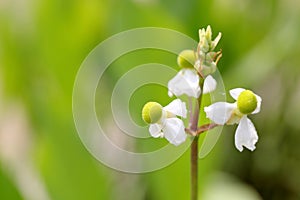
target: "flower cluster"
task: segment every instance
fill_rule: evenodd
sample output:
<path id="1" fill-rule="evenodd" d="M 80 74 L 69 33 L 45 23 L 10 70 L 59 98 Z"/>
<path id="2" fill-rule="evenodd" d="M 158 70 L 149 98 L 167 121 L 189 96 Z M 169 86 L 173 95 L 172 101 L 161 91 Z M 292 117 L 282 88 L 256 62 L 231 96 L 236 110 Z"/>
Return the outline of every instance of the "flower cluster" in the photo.
<path id="1" fill-rule="evenodd" d="M 200 96 L 201 90 L 199 83 L 200 78 L 204 78 L 204 82 L 203 93 L 205 94 L 214 91 L 217 84 L 216 80 L 209 74 L 213 74 L 216 71 L 217 63 L 221 56 L 221 52 L 213 52 L 218 43 L 221 38 L 221 32 L 212 42 L 212 33 L 211 28 L 209 25 L 206 30 L 201 28 L 199 31 L 199 35 L 200 41 L 196 52 L 192 50 L 185 50 L 180 53 L 177 59 L 178 66 L 182 68 L 174 78 L 169 81 L 168 86 L 169 91 L 168 93 L 170 97 L 174 96 L 180 96 L 184 94 L 191 97 L 197 98 Z"/>
<path id="2" fill-rule="evenodd" d="M 218 62 L 222 55 L 221 51 L 214 51 L 221 38 L 221 33 L 212 41 L 212 31 L 210 25 L 205 29 L 199 29 L 199 43 L 196 51 L 192 50 L 185 50 L 180 53 L 177 58 L 177 62 L 181 70 L 168 83 L 168 95 L 171 97 L 176 96 L 177 98 L 183 95 L 201 100 L 203 94 L 213 92 L 217 86 L 217 82 L 213 77 L 213 73 L 216 71 Z M 235 136 L 235 146 L 240 152 L 245 147 L 253 151 L 258 140 L 258 136 L 255 128 L 251 120 L 246 117 L 250 114 L 257 114 L 260 110 L 262 98 L 250 91 L 240 88 L 230 90 L 231 96 L 237 101 L 234 103 L 218 102 L 204 108 L 206 115 L 214 124 L 214 126 L 204 126 L 209 128 L 219 125 L 227 125 L 238 124 Z M 147 102 L 143 108 L 142 113 L 143 120 L 150 125 L 149 128 L 150 135 L 155 138 L 162 137 L 166 138 L 169 142 L 177 146 L 185 141 L 187 137 L 187 133 L 190 127 L 185 128 L 182 118 L 186 118 L 188 112 L 192 112 L 191 110 L 187 111 L 186 104 L 179 99 L 176 99 L 163 108 L 158 102 Z M 198 124 L 198 115 L 196 118 L 189 120 Z M 193 113 L 199 113 L 200 105 L 196 105 L 197 112 Z M 192 136 L 200 132 L 193 130 Z M 198 130 L 203 130 L 203 127 L 199 127 Z"/>

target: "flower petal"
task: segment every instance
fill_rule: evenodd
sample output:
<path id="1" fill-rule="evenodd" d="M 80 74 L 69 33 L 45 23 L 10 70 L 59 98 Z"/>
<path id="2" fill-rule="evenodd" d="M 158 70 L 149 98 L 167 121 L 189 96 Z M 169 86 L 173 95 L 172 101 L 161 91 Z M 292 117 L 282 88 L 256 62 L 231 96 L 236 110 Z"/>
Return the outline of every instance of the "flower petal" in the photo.
<path id="1" fill-rule="evenodd" d="M 164 110 L 169 112 L 173 114 L 181 117 L 186 118 L 187 113 L 186 104 L 187 103 L 183 102 L 179 99 L 176 99 L 174 100 L 162 109 L 164 109 Z"/>
<path id="2" fill-rule="evenodd" d="M 168 82 L 168 87 L 169 91 L 168 93 L 170 97 L 174 94 L 176 96 L 180 96 L 184 94 L 185 94 L 192 97 L 198 98 L 200 94 L 199 80 L 199 76 L 198 75 L 194 69 L 183 69 L 179 71 L 175 77 Z"/>
<path id="3" fill-rule="evenodd" d="M 205 94 L 209 93 L 215 90 L 217 85 L 217 83 L 215 79 L 210 75 L 206 77 L 204 81 L 204 85 L 203 92 Z"/>
<path id="4" fill-rule="evenodd" d="M 150 124 L 149 129 L 150 135 L 155 138 L 162 137 L 163 135 L 162 131 L 160 130 L 162 130 L 162 126 L 160 124 L 156 123 L 154 124 Z"/>
<path id="5" fill-rule="evenodd" d="M 236 100 L 237 100 L 241 92 L 242 92 L 246 89 L 242 88 L 236 88 L 229 91 L 229 92 L 232 97 Z"/>
<path id="6" fill-rule="evenodd" d="M 255 95 L 257 99 L 257 106 L 256 109 L 250 114 L 255 114 L 260 112 L 262 99 L 261 97 L 255 94 Z"/>
<path id="7" fill-rule="evenodd" d="M 236 147 L 240 152 L 243 151 L 243 146 L 247 148 L 252 151 L 256 149 L 255 145 L 258 140 L 258 136 L 255 128 L 252 122 L 246 117 L 248 116 L 243 116 L 237 128 L 235 135 L 235 145 Z"/>
<path id="8" fill-rule="evenodd" d="M 220 125 L 224 125 L 230 118 L 234 109 L 236 108 L 236 104 L 232 103 L 222 102 L 218 102 L 204 108 L 204 110 L 206 113 L 207 118 L 208 118 L 215 123 Z"/>
<path id="9" fill-rule="evenodd" d="M 164 124 L 163 131 L 165 138 L 172 144 L 176 146 L 177 146 L 185 141 L 187 136 L 185 132 L 184 127 L 183 121 L 177 118 L 170 118 L 166 119 Z"/>

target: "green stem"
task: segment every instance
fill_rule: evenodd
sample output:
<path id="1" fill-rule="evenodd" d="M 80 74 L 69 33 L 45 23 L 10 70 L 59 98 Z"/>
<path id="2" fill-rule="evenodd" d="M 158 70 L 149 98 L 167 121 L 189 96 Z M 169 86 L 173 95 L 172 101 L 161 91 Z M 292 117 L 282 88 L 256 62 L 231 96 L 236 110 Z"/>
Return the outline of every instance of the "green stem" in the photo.
<path id="1" fill-rule="evenodd" d="M 193 139 L 191 146 L 191 155 L 190 159 L 191 163 L 191 200 L 197 200 L 198 198 L 198 141 L 199 137 L 197 134 Z M 198 123 L 201 105 L 202 96 L 202 92 L 201 92 L 196 104 L 194 114 L 191 120 L 190 126 L 190 130 L 195 133 L 197 132 L 198 127 Z M 204 80 L 202 79 L 200 79 L 200 85 L 201 91 L 203 91 L 203 86 Z"/>
<path id="2" fill-rule="evenodd" d="M 191 145 L 191 200 L 197 200 L 198 198 L 198 140 L 199 136 L 195 136 Z"/>

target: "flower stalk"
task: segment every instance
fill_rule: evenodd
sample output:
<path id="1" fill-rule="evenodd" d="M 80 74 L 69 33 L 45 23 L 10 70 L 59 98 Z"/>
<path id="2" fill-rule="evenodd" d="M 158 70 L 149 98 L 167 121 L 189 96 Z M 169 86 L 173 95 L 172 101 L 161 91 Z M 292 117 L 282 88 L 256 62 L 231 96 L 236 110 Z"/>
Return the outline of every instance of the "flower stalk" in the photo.
<path id="1" fill-rule="evenodd" d="M 198 198 L 198 143 L 199 135 L 195 135 L 192 139 L 191 150 L 190 160 L 191 164 L 191 200 L 197 200 Z M 192 118 L 190 119 L 191 123 L 190 124 L 190 128 L 189 128 L 192 132 L 193 133 L 197 133 L 198 128 L 198 124 L 200 113 L 201 104 L 202 100 L 202 93 L 201 93 L 198 98 L 196 104 L 194 114 Z M 204 80 L 202 79 L 200 79 L 200 86 L 201 90 L 203 90 Z"/>
<path id="2" fill-rule="evenodd" d="M 191 200 L 197 200 L 198 198 L 198 141 L 199 137 L 198 135 L 193 138 L 193 141 L 191 145 Z"/>

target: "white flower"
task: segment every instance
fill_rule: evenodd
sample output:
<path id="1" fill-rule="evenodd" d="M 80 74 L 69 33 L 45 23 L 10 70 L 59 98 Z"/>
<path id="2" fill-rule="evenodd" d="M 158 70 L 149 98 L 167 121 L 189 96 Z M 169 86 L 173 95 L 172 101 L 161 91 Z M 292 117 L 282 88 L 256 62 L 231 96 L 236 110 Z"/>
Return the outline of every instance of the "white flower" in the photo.
<path id="1" fill-rule="evenodd" d="M 176 116 L 186 118 L 187 113 L 186 104 L 179 99 L 176 99 L 166 106 L 162 107 L 157 103 L 153 102 L 149 102 L 144 106 L 143 111 L 143 118 L 148 124 L 150 120 L 150 124 L 149 131 L 152 137 L 156 138 L 160 137 L 164 137 L 172 144 L 177 146 L 185 141 L 187 136 L 185 132 L 185 127 L 183 121 Z M 158 120 L 152 121 L 151 119 L 154 119 L 154 118 Z M 158 119 L 157 118 L 160 114 L 160 118 Z M 162 109 L 159 109 L 159 105 L 160 107 Z"/>
<path id="2" fill-rule="evenodd" d="M 171 98 L 173 95 L 178 96 L 185 94 L 188 96 L 198 98 L 201 92 L 200 85 L 199 87 L 199 82 L 200 78 L 195 69 L 187 68 L 180 70 L 175 77 L 168 82 L 168 93 Z M 216 87 L 217 83 L 215 79 L 211 76 L 210 75 L 205 79 L 204 84 L 203 93 L 205 94 L 214 91 Z"/>
<path id="3" fill-rule="evenodd" d="M 192 97 L 198 98 L 201 92 L 199 84 L 199 77 L 197 73 L 194 69 L 190 69 L 186 68 L 188 69 L 183 69 L 179 71 L 175 77 L 168 82 L 168 87 L 169 91 L 168 93 L 171 98 L 173 95 L 178 96 L 185 94 Z"/>
<path id="4" fill-rule="evenodd" d="M 241 88 L 231 89 L 230 92 L 231 96 L 237 101 L 235 103 L 219 102 L 213 104 L 209 106 L 204 108 L 207 117 L 215 123 L 221 125 L 238 123 L 238 126 L 236 130 L 235 137 L 235 146 L 239 151 L 243 151 L 243 146 L 247 148 L 252 151 L 256 148 L 255 145 L 258 140 L 258 136 L 255 128 L 251 120 L 247 118 L 247 114 L 255 114 L 259 112 L 261 107 L 261 101 L 262 101 L 261 97 L 255 94 L 251 91 Z"/>

